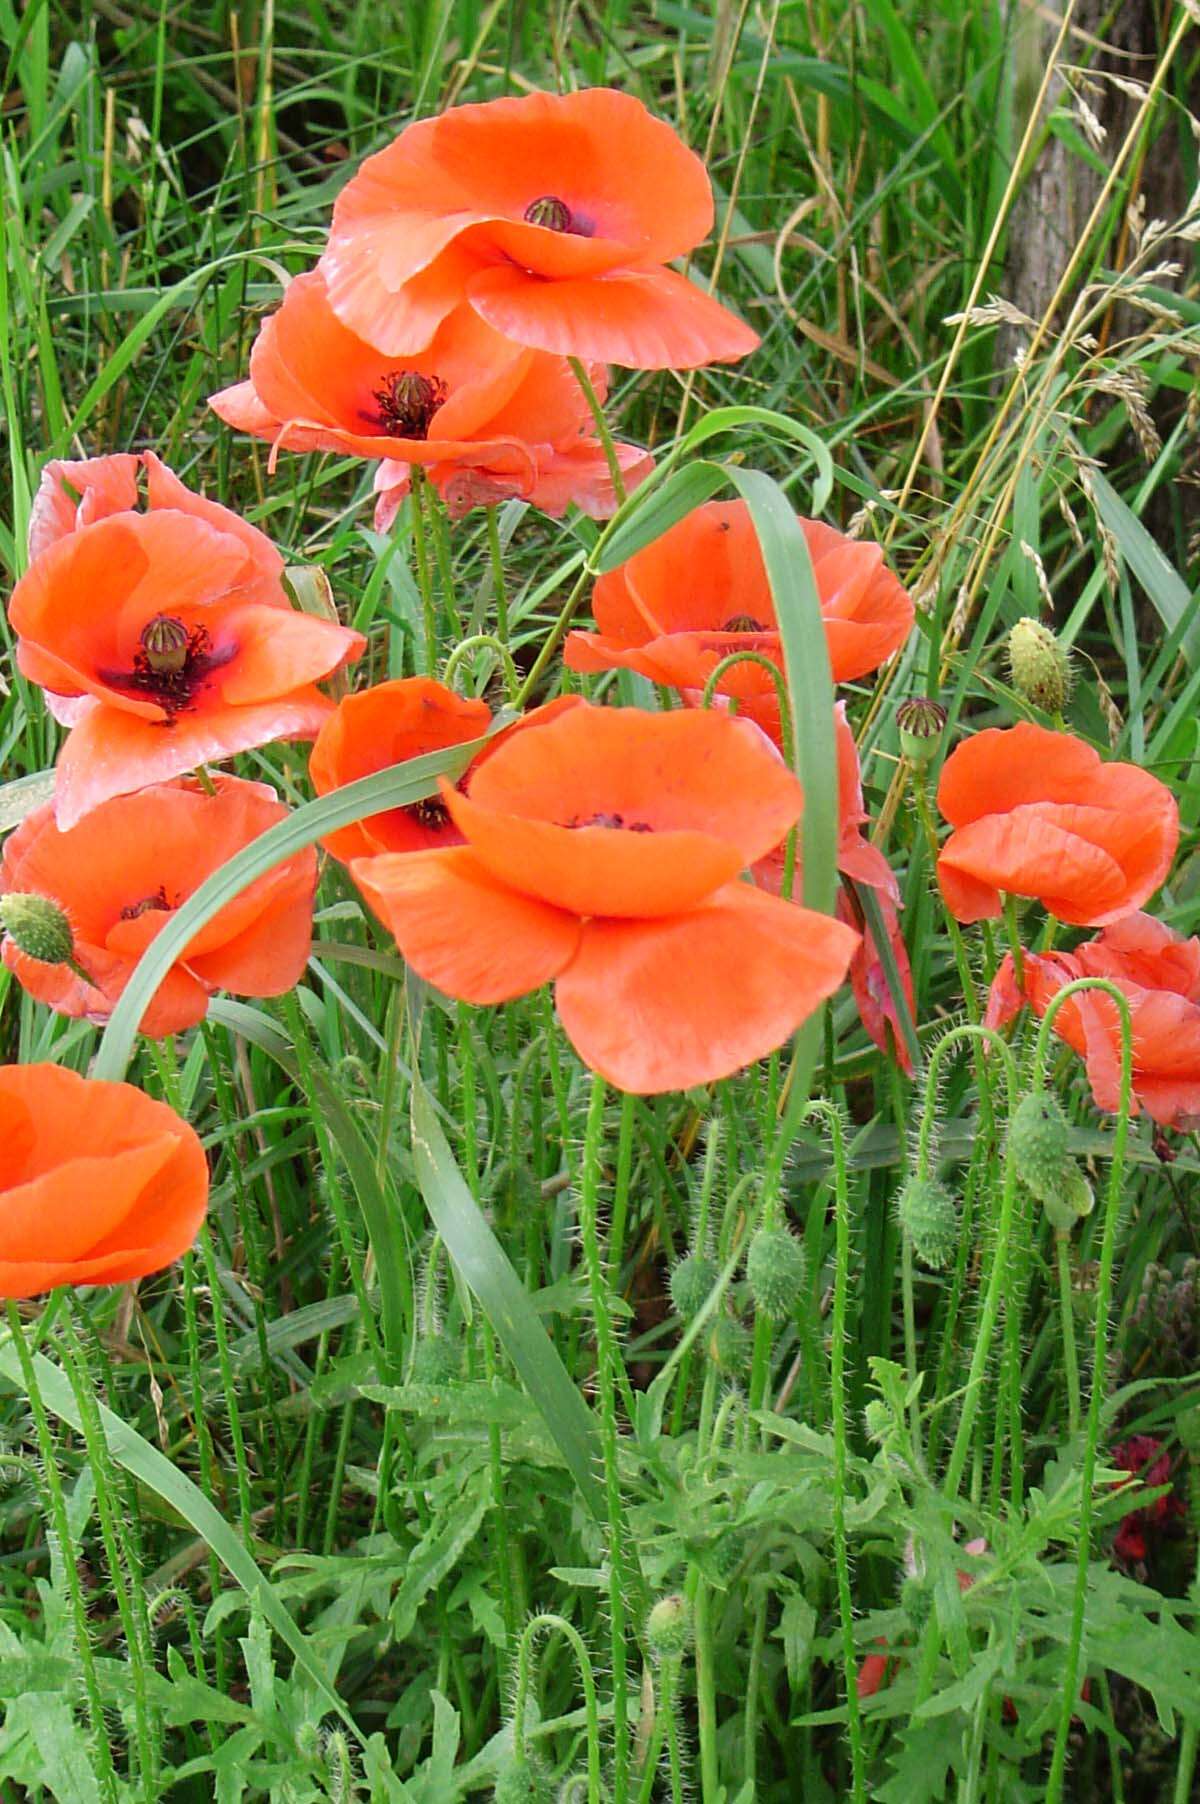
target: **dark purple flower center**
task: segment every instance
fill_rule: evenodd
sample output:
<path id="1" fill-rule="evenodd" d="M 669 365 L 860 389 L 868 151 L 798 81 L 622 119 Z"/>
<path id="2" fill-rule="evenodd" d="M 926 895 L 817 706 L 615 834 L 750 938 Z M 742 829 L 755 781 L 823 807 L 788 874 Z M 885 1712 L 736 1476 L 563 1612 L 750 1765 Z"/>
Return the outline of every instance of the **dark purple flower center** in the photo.
<path id="1" fill-rule="evenodd" d="M 189 707 L 200 684 L 212 671 L 230 662 L 237 654 L 237 644 L 230 644 L 214 652 L 209 632 L 202 625 L 190 628 L 177 617 L 159 614 L 150 619 L 139 633 L 139 648 L 133 658 L 133 669 L 121 671 L 102 669 L 97 673 L 105 682 L 149 697 L 171 716 Z"/>
<path id="2" fill-rule="evenodd" d="M 155 892 L 142 898 L 137 902 L 121 908 L 121 917 L 124 921 L 137 919 L 147 912 L 154 911 L 170 912 L 172 906 L 167 896 L 164 884 Z"/>
<path id="3" fill-rule="evenodd" d="M 390 436 L 425 441 L 434 415 L 447 399 L 447 384 L 437 376 L 429 376 L 413 370 L 399 370 L 389 373 L 373 394 L 380 407 L 375 421 Z"/>
<path id="4" fill-rule="evenodd" d="M 654 830 L 649 823 L 642 821 L 629 821 L 619 812 L 599 811 L 583 818 L 575 814 L 562 824 L 571 830 L 592 827 L 600 827 L 636 833 L 648 833 Z"/>

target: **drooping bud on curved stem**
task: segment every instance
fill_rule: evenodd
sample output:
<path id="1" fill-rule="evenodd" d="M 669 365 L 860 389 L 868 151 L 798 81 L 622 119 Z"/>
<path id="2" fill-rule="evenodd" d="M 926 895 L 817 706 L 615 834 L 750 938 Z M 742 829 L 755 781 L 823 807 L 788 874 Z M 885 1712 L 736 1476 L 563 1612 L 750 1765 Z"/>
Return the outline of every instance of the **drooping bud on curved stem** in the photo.
<path id="1" fill-rule="evenodd" d="M 19 951 L 29 958 L 52 965 L 65 965 L 89 985 L 92 979 L 76 959 L 73 933 L 68 918 L 60 906 L 50 898 L 23 892 L 11 892 L 0 897 L 0 925 Z"/>

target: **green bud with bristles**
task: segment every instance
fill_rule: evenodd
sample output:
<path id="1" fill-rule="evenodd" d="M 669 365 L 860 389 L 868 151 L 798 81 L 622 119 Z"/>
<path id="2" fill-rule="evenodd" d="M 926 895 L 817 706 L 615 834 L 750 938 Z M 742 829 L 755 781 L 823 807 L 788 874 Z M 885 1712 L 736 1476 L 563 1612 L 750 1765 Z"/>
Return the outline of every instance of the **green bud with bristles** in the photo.
<path id="1" fill-rule="evenodd" d="M 0 924 L 19 951 L 33 959 L 53 965 L 74 965 L 74 939 L 67 916 L 60 906 L 49 898 L 34 894 L 14 892 L 0 896 Z"/>
<path id="2" fill-rule="evenodd" d="M 743 1323 L 733 1316 L 722 1315 L 712 1324 L 708 1342 L 708 1352 L 719 1370 L 732 1377 L 742 1377 L 749 1364 L 751 1347 L 749 1333 Z"/>
<path id="3" fill-rule="evenodd" d="M 1045 1204 L 1060 1196 L 1067 1174 L 1073 1165 L 1069 1149 L 1069 1124 L 1060 1104 L 1051 1092 L 1042 1091 L 1023 1098 L 1014 1112 L 1008 1130 L 1009 1146 L 1017 1174 L 1034 1196 Z"/>
<path id="4" fill-rule="evenodd" d="M 678 1315 L 685 1321 L 689 1321 L 697 1315 L 710 1295 L 719 1275 L 716 1262 L 702 1254 L 692 1252 L 679 1261 L 671 1271 L 669 1283 L 671 1301 Z"/>
<path id="5" fill-rule="evenodd" d="M 1019 694 L 1034 705 L 1051 714 L 1061 713 L 1070 691 L 1071 672 L 1068 653 L 1052 631 L 1030 616 L 1018 621 L 1009 634 L 1008 652 L 1012 684 Z"/>
<path id="6" fill-rule="evenodd" d="M 942 1270 L 951 1263 L 958 1245 L 959 1219 L 957 1204 L 945 1186 L 936 1178 L 914 1176 L 906 1183 L 898 1198 L 897 1211 L 901 1227 L 910 1240 L 914 1251 L 923 1264 L 934 1270 Z"/>
<path id="7" fill-rule="evenodd" d="M 1095 1199 L 1091 1184 L 1076 1162 L 1071 1158 L 1062 1173 L 1059 1186 L 1053 1195 L 1041 1198 L 1047 1219 L 1058 1232 L 1069 1233 L 1079 1220 L 1092 1213 Z"/>
<path id="8" fill-rule="evenodd" d="M 650 1610 L 645 1623 L 645 1642 L 652 1659 L 657 1663 L 682 1657 L 690 1645 L 692 1632 L 691 1607 L 683 1594 L 672 1594 L 659 1599 Z"/>
<path id="9" fill-rule="evenodd" d="M 513 1760 L 496 1781 L 493 1793 L 494 1804 L 553 1804 L 553 1787 L 543 1768 L 529 1758 Z"/>
<path id="10" fill-rule="evenodd" d="M 774 1322 L 783 1322 L 791 1317 L 800 1299 L 805 1282 L 806 1266 L 804 1251 L 798 1240 L 785 1228 L 763 1228 L 752 1238 L 746 1258 L 746 1279 L 755 1307 Z"/>

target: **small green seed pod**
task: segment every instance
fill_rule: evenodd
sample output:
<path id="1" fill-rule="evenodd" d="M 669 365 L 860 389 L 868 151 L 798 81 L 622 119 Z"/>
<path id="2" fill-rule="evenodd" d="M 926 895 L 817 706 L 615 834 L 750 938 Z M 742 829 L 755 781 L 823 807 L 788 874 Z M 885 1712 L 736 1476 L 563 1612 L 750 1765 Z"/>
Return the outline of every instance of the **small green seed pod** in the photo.
<path id="1" fill-rule="evenodd" d="M 750 1335 L 744 1324 L 734 1316 L 720 1315 L 712 1325 L 708 1343 L 708 1352 L 719 1370 L 732 1377 L 741 1377 L 748 1367 L 750 1358 Z"/>
<path id="2" fill-rule="evenodd" d="M 660 1599 L 653 1605 L 646 1619 L 645 1630 L 646 1645 L 655 1663 L 682 1657 L 690 1646 L 692 1633 L 691 1605 L 683 1594 L 671 1594 Z"/>
<path id="3" fill-rule="evenodd" d="M 936 1178 L 912 1176 L 906 1183 L 898 1198 L 897 1211 L 901 1227 L 911 1240 L 914 1251 L 923 1264 L 934 1270 L 942 1270 L 951 1263 L 958 1245 L 959 1219 L 957 1204 L 948 1189 Z"/>
<path id="4" fill-rule="evenodd" d="M 715 1262 L 703 1254 L 690 1253 L 676 1263 L 670 1274 L 669 1286 L 672 1303 L 679 1316 L 686 1321 L 693 1319 L 704 1305 L 719 1275 Z"/>
<path id="5" fill-rule="evenodd" d="M 895 711 L 901 755 L 914 765 L 923 766 L 931 762 L 938 751 L 948 716 L 946 707 L 929 697 L 911 697 L 900 703 Z"/>
<path id="6" fill-rule="evenodd" d="M 50 964 L 74 964 L 74 939 L 67 916 L 58 904 L 49 898 L 34 894 L 11 892 L 0 897 L 0 924 L 18 950 L 33 959 Z"/>
<path id="7" fill-rule="evenodd" d="M 1035 1197 L 1044 1203 L 1058 1199 L 1074 1165 L 1069 1150 L 1069 1122 L 1053 1093 L 1042 1091 L 1024 1097 L 1015 1110 L 1009 1125 L 1009 1146 L 1018 1176 Z"/>
<path id="8" fill-rule="evenodd" d="M 755 1308 L 775 1322 L 788 1321 L 797 1306 L 805 1283 L 806 1265 L 804 1249 L 792 1233 L 785 1228 L 763 1228 L 752 1238 L 746 1258 L 746 1277 Z"/>
<path id="9" fill-rule="evenodd" d="M 1011 630 L 1008 641 L 1008 655 L 1013 686 L 1019 694 L 1034 705 L 1050 713 L 1060 713 L 1069 695 L 1071 678 L 1069 655 L 1053 632 L 1033 618 L 1023 617 Z"/>
<path id="10" fill-rule="evenodd" d="M 1041 1197 L 1046 1216 L 1057 1231 L 1069 1233 L 1079 1220 L 1090 1214 L 1094 1206 L 1094 1192 L 1088 1179 L 1073 1158 L 1068 1160 L 1055 1190 Z"/>

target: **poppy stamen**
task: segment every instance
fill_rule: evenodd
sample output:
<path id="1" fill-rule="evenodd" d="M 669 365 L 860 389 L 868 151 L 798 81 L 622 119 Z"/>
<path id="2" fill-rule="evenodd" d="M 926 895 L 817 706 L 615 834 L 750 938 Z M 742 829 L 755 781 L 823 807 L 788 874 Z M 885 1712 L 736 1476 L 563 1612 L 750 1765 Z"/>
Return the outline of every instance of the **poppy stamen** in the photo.
<path id="1" fill-rule="evenodd" d="M 433 796 L 422 799 L 408 806 L 404 811 L 420 825 L 429 830 L 438 830 L 444 828 L 449 820 L 449 811 L 440 797 Z"/>
<path id="2" fill-rule="evenodd" d="M 170 912 L 172 906 L 167 896 L 164 883 L 157 891 L 144 897 L 135 903 L 122 907 L 120 914 L 122 920 L 132 920 L 140 918 L 144 913 L 151 911 L 161 911 Z"/>
<path id="3" fill-rule="evenodd" d="M 599 811 L 586 817 L 574 815 L 563 824 L 571 830 L 593 827 L 599 827 L 637 833 L 648 833 L 654 830 L 649 823 L 641 821 L 627 821 L 620 812 Z"/>
<path id="4" fill-rule="evenodd" d="M 413 440 L 426 440 L 434 415 L 447 399 L 447 386 L 440 378 L 409 370 L 398 370 L 386 375 L 381 386 L 372 392 L 379 405 L 379 413 L 374 417 L 381 428 L 390 435 Z"/>

